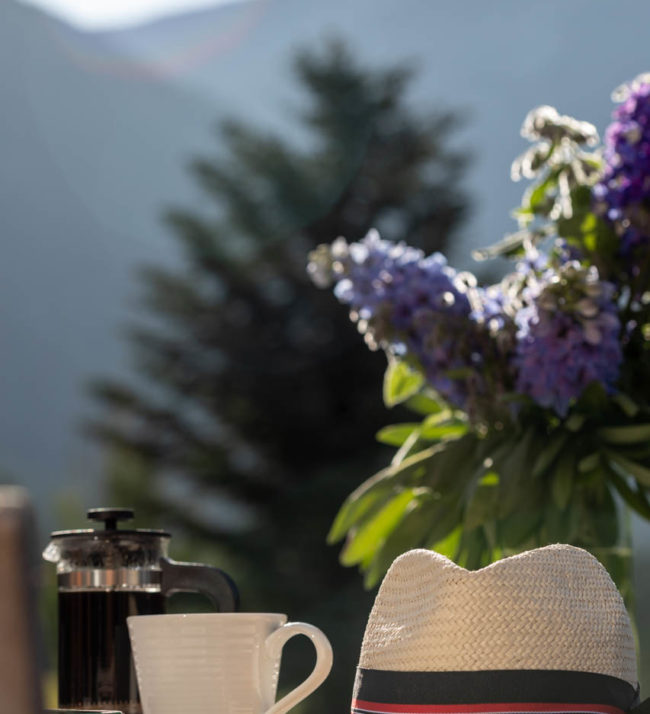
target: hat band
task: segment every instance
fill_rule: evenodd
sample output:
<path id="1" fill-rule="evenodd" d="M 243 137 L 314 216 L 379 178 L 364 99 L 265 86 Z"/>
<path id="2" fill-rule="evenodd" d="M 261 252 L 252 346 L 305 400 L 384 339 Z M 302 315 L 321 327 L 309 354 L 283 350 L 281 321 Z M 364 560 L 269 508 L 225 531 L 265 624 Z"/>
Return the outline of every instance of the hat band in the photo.
<path id="1" fill-rule="evenodd" d="M 546 670 L 504 670 L 448 672 L 387 671 L 358 668 L 352 703 L 352 714 L 623 714 L 638 703 L 638 692 L 627 682 L 611 676 L 585 672 Z"/>

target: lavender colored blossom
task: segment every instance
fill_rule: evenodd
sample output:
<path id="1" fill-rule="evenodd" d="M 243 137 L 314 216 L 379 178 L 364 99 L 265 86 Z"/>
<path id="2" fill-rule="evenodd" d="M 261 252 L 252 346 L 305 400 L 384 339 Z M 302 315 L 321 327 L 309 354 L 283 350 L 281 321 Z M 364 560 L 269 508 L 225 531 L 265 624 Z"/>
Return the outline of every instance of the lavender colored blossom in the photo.
<path id="1" fill-rule="evenodd" d="M 551 408 L 562 417 L 566 416 L 571 403 L 580 396 L 585 388 L 593 382 L 598 382 L 610 393 L 614 391 L 622 359 L 619 337 L 621 327 L 613 297 L 614 289 L 611 284 L 600 280 L 596 267 L 585 268 L 575 261 L 568 261 L 556 269 L 550 268 L 536 277 L 532 276 L 523 294 L 524 304 L 515 317 L 517 328 L 517 344 L 514 362 L 518 371 L 516 390 L 530 396 L 539 406 Z"/>
<path id="2" fill-rule="evenodd" d="M 309 270 L 315 283 L 322 286 L 334 283 L 338 300 L 350 306 L 350 314 L 371 347 L 380 347 L 418 362 L 429 383 L 453 406 L 463 409 L 473 421 L 498 412 L 499 398 L 514 389 L 542 407 L 552 409 L 562 417 L 590 383 L 599 382 L 609 392 L 614 391 L 622 359 L 619 337 L 621 327 L 611 284 L 600 280 L 596 267 L 586 267 L 572 258 L 566 246 L 558 245 L 551 258 L 530 245 L 514 272 L 495 285 L 477 288 L 474 276 L 455 273 L 440 253 L 425 257 L 421 250 L 383 240 L 373 230 L 361 241 L 349 244 L 343 238 L 312 253 Z"/>
<path id="3" fill-rule="evenodd" d="M 602 179 L 593 189 L 595 210 L 613 224 L 620 238 L 622 255 L 629 256 L 640 245 L 647 246 L 650 241 L 650 75 L 643 75 L 619 91 L 619 97 L 624 100 L 613 114 L 615 121 L 606 129 L 604 158 L 606 163 Z"/>
<path id="4" fill-rule="evenodd" d="M 482 352 L 476 338 L 478 322 L 474 319 L 467 286 L 439 252 L 426 257 L 422 251 L 403 244 L 395 244 L 382 240 L 376 231 L 370 231 L 362 241 L 349 244 L 342 239 L 335 241 L 329 249 L 314 251 L 308 270 L 316 283 L 322 286 L 329 280 L 335 283 L 334 292 L 340 301 L 350 306 L 351 318 L 356 321 L 371 347 L 381 346 L 395 353 L 409 355 L 417 360 L 431 385 L 451 404 L 470 412 L 469 395 L 477 388 L 474 383 L 481 380 Z M 458 378 L 459 369 L 468 371 L 464 378 Z"/>

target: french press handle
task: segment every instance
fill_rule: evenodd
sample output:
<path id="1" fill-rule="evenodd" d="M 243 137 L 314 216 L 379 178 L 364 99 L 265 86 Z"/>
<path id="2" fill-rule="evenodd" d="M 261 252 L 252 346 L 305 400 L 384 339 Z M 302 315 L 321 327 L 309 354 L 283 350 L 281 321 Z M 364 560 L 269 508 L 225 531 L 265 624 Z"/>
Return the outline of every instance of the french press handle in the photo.
<path id="1" fill-rule="evenodd" d="M 161 567 L 161 590 L 164 595 L 170 595 L 177 592 L 197 592 L 207 597 L 219 612 L 233 612 L 239 609 L 239 594 L 236 586 L 233 581 L 226 573 L 215 567 L 202 564 L 178 562 L 164 556 L 160 561 Z"/>

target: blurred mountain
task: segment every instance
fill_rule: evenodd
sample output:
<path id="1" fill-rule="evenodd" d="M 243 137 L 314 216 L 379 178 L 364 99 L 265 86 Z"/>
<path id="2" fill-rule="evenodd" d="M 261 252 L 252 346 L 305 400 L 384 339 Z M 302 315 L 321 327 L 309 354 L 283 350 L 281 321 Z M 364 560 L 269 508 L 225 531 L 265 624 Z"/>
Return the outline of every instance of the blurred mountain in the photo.
<path id="1" fill-rule="evenodd" d="M 98 477 L 97 453 L 76 431 L 87 403 L 81 387 L 89 376 L 125 371 L 125 349 L 118 332 L 133 311 L 134 268 L 143 262 L 173 261 L 173 242 L 160 224 L 159 215 L 168 205 L 202 206 L 184 167 L 193 155 L 218 152 L 212 127 L 217 118 L 229 115 L 302 140 L 291 118 L 302 106 L 288 66 L 295 48 L 321 44 L 326 37 L 339 36 L 370 66 L 410 60 L 420 70 L 409 99 L 421 108 L 465 109 L 471 121 L 457 136 L 477 157 L 466 186 L 477 207 L 452 257 L 457 266 L 469 267 L 469 247 L 491 243 L 513 227 L 508 215 L 524 187 L 509 183 L 509 162 L 524 146 L 517 132 L 528 109 L 545 102 L 605 128 L 611 109 L 609 94 L 618 83 L 650 67 L 645 35 L 650 7 L 644 0 L 620 0 L 616 3 L 496 0 L 488 6 L 481 0 L 328 0 L 253 0 L 170 17 L 131 29 L 84 34 L 14 0 L 0 1 L 0 85 L 3 101 L 0 117 L 0 208 L 4 246 L 0 284 L 0 395 L 0 470 L 33 489 L 43 505 L 66 482 L 86 501 L 96 500 Z"/>
<path id="2" fill-rule="evenodd" d="M 89 477 L 98 474 L 92 452 L 85 449 L 76 428 L 85 402 L 81 384 L 99 368 L 113 372 L 122 368 L 123 349 L 116 330 L 126 317 L 134 266 L 148 259 L 167 259 L 173 249 L 161 234 L 159 219 L 162 201 L 193 201 L 183 167 L 188 157 L 206 146 L 215 111 L 209 102 L 172 84 L 120 73 L 119 58 L 103 50 L 88 56 L 86 38 L 41 13 L 8 1 L 0 9 L 0 82 L 3 104 L 0 120 L 0 206 L 3 252 L 0 286 L 0 391 L 3 407 L 0 411 L 0 467 L 5 477 L 28 484 L 42 505 L 62 484 L 88 491 Z"/>

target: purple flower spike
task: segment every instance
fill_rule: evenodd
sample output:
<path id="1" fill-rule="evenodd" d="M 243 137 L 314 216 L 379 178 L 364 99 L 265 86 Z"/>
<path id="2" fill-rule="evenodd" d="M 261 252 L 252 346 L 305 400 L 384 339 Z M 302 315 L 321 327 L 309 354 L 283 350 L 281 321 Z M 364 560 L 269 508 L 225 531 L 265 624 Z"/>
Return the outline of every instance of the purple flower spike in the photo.
<path id="1" fill-rule="evenodd" d="M 612 285 L 600 280 L 596 268 L 584 268 L 578 262 L 570 261 L 556 269 L 548 269 L 525 293 L 526 304 L 516 315 L 515 319 L 518 329 L 515 361 L 518 371 L 517 390 L 530 396 L 540 406 L 553 409 L 559 416 L 565 417 L 572 402 L 577 399 L 589 384 L 599 381 L 609 394 L 614 391 L 622 359 L 619 337 L 621 327 L 613 297 Z"/>
<path id="2" fill-rule="evenodd" d="M 308 270 L 317 284 L 335 283 L 334 292 L 340 301 L 350 306 L 350 314 L 371 347 L 382 347 L 393 353 L 412 357 L 419 363 L 429 383 L 452 405 L 471 413 L 476 411 L 475 400 L 488 392 L 480 369 L 490 350 L 484 343 L 491 339 L 488 334 L 487 316 L 502 325 L 498 296 L 481 292 L 472 287 L 448 265 L 444 256 L 438 253 L 425 257 L 422 251 L 403 244 L 395 244 L 382 240 L 376 231 L 370 231 L 362 241 L 349 244 L 340 238 L 328 248 L 322 247 L 314 252 Z M 472 372 L 463 378 L 457 375 L 463 370 Z M 485 308 L 479 306 L 484 298 Z M 470 293 L 476 298 L 470 302 Z"/>
<path id="3" fill-rule="evenodd" d="M 647 246 L 650 242 L 650 75 L 643 75 L 619 90 L 614 99 L 624 99 L 622 103 L 613 113 L 614 121 L 605 132 L 605 169 L 601 181 L 595 185 L 592 192 L 595 210 L 613 224 L 620 238 L 621 254 L 629 259 L 639 246 Z"/>

